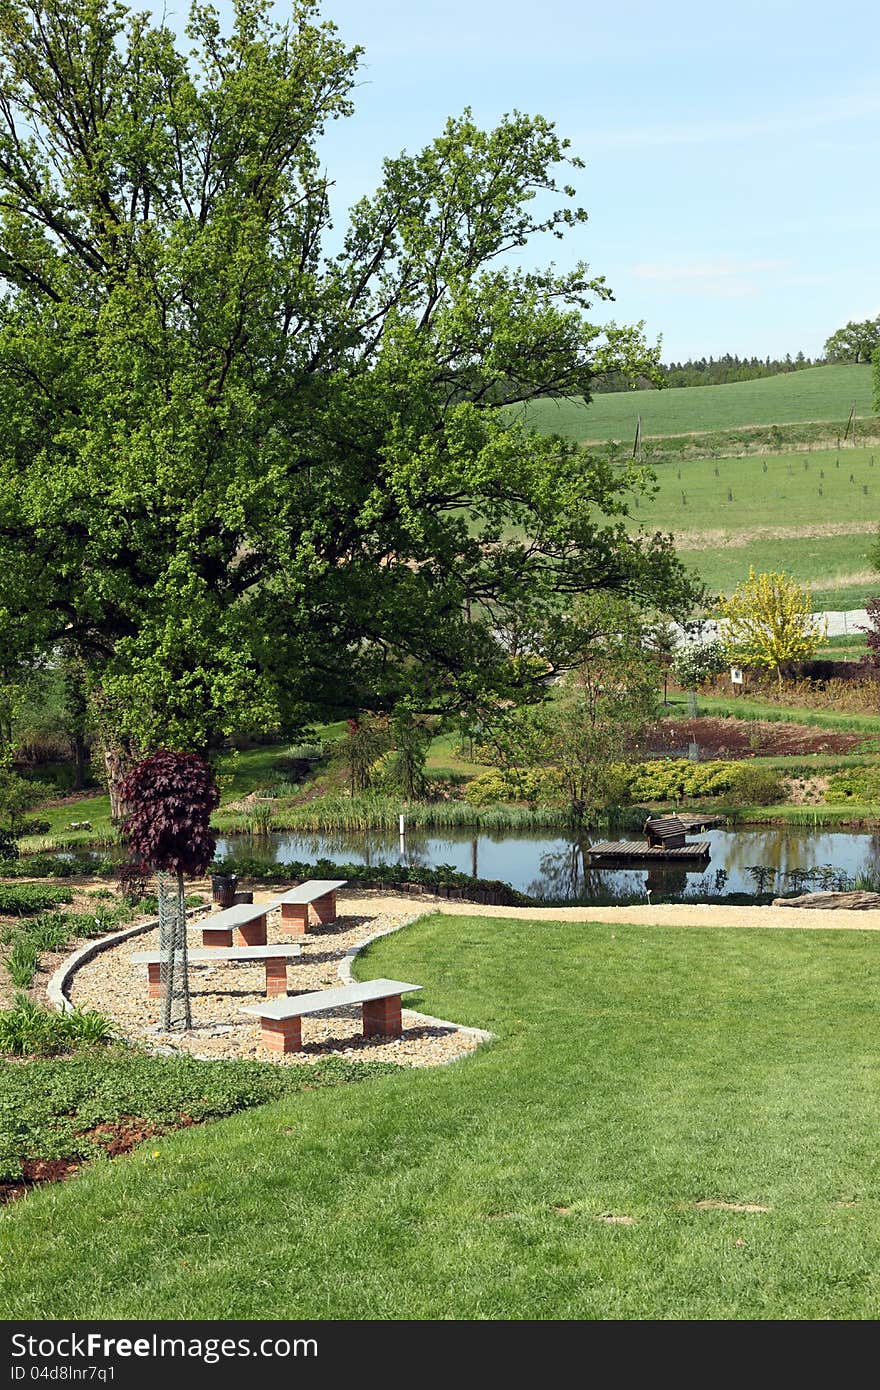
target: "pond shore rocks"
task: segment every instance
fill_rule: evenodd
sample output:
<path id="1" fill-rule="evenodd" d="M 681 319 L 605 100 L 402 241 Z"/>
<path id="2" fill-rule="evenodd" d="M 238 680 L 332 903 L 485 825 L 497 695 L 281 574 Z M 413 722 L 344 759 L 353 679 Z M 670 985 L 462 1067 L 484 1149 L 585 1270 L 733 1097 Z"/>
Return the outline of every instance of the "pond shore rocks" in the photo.
<path id="1" fill-rule="evenodd" d="M 773 900 L 772 907 L 788 907 L 814 909 L 880 910 L 880 893 L 865 891 L 856 891 L 842 892 L 824 891 L 804 894 L 793 898 L 777 898 Z"/>

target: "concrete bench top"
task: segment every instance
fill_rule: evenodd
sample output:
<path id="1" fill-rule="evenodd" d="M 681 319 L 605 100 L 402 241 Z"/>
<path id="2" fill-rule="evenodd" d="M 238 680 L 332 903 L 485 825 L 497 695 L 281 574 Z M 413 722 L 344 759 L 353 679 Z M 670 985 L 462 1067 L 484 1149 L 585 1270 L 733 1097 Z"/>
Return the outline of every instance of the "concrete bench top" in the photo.
<path id="1" fill-rule="evenodd" d="M 211 949 L 209 948 L 188 948 L 187 957 L 189 961 L 222 964 L 227 961 L 256 961 L 268 959 L 293 958 L 301 956 L 303 948 L 299 945 L 281 944 Z M 167 957 L 164 952 L 158 950 L 133 953 L 129 958 L 133 962 L 139 964 L 153 964 L 160 963 Z"/>
<path id="2" fill-rule="evenodd" d="M 410 992 L 419 991 L 424 987 L 415 984 L 385 979 L 378 979 L 362 983 L 304 994 L 293 998 L 280 998 L 267 1003 L 242 1007 L 241 1011 L 267 1019 L 282 1020 L 353 1004 L 357 1004 Z"/>
<path id="3" fill-rule="evenodd" d="M 278 908 L 278 899 L 267 903 L 247 903 L 237 904 L 210 916 L 188 924 L 198 930 L 224 930 L 240 926 L 266 915 Z"/>
<path id="4" fill-rule="evenodd" d="M 277 899 L 275 905 L 282 904 L 307 904 L 332 892 L 339 890 L 347 884 L 347 880 L 311 880 L 299 886 L 289 890 Z"/>

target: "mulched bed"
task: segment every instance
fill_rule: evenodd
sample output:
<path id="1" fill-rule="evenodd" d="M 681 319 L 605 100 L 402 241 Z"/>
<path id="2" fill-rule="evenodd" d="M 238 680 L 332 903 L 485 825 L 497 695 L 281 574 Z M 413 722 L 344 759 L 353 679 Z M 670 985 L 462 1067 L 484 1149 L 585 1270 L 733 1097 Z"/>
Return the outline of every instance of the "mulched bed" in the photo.
<path id="1" fill-rule="evenodd" d="M 671 719 L 661 720 L 650 726 L 646 736 L 646 756 L 678 753 L 686 757 L 689 743 L 696 742 L 700 748 L 701 759 L 740 759 L 759 756 L 799 756 L 817 753 L 845 753 L 858 751 L 866 741 L 866 734 L 858 732 L 832 732 L 819 728 L 790 723 L 704 717 L 687 720 Z"/>

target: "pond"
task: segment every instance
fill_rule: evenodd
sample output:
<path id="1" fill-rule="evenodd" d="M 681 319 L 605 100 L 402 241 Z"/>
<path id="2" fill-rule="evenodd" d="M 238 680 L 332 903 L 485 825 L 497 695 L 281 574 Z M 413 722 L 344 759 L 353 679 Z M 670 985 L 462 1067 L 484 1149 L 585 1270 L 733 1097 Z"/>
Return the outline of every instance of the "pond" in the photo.
<path id="1" fill-rule="evenodd" d="M 268 857 L 280 862 L 383 863 L 430 867 L 446 865 L 480 878 L 501 880 L 532 897 L 557 901 L 589 900 L 596 895 L 647 896 L 648 890 L 659 895 L 756 892 L 755 878 L 747 869 L 759 865 L 773 868 L 765 888 L 771 891 L 791 890 L 792 883 L 784 875 L 830 865 L 849 876 L 873 872 L 880 863 L 880 833 L 842 830 L 824 831 L 800 827 L 764 826 L 734 830 L 720 829 L 700 832 L 687 838 L 710 841 L 711 859 L 684 864 L 664 862 L 621 868 L 589 868 L 588 847 L 607 835 L 540 832 L 470 832 L 466 830 L 408 831 L 403 842 L 393 833 L 278 833 L 258 838 L 219 837 L 217 856 L 241 854 Z M 715 877 L 721 870 L 728 876 L 721 882 Z"/>

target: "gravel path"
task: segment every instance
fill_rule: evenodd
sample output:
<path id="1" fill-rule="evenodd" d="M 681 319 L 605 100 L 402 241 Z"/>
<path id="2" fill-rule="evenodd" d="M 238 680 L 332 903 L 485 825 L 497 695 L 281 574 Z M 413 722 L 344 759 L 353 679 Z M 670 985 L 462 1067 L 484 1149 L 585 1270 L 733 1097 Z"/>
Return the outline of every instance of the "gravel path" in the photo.
<path id="1" fill-rule="evenodd" d="M 436 910 L 453 915 L 487 916 L 539 922 L 548 921 L 625 923 L 666 927 L 766 928 L 880 931 L 880 910 L 855 911 L 824 909 L 775 908 L 768 906 L 734 906 L 689 904 L 619 907 L 574 907 L 528 908 L 496 907 L 458 902 L 440 901 Z"/>
<path id="2" fill-rule="evenodd" d="M 383 1060 L 406 1066 L 429 1066 L 447 1063 L 479 1046 L 479 1037 L 469 1030 L 428 1022 L 404 1007 L 402 1038 L 363 1038 L 361 1006 L 303 1019 L 303 1052 L 281 1056 L 260 1050 L 260 1020 L 239 1013 L 241 1006 L 264 1001 L 265 975 L 263 964 L 190 965 L 194 1030 L 185 1035 L 162 1033 L 160 1026 L 161 1000 L 148 998 L 145 966 L 131 964 L 134 953 L 158 948 L 157 929 L 121 943 L 87 962 L 73 977 L 69 996 L 76 1007 L 98 1009 L 109 1017 L 122 1037 L 157 1050 L 187 1052 L 202 1058 L 262 1058 L 282 1063 L 316 1061 L 330 1054 L 365 1060 Z M 280 911 L 267 915 L 267 941 L 303 941 L 303 955 L 288 966 L 289 987 L 293 994 L 339 986 L 338 966 L 348 950 L 378 934 L 407 924 L 439 905 L 440 899 L 392 897 L 375 891 L 364 890 L 338 895 L 339 917 L 334 925 L 311 928 L 304 939 L 280 931 Z M 201 945 L 199 918 L 191 919 L 190 944 Z M 266 890 L 254 892 L 255 903 L 271 901 L 278 891 Z"/>
<path id="3" fill-rule="evenodd" d="M 145 967 L 131 964 L 133 953 L 158 947 L 158 932 L 154 930 L 106 951 L 80 969 L 72 979 L 71 1000 L 78 1007 L 99 1009 L 111 1018 L 122 1037 L 161 1051 L 184 1051 L 203 1058 L 269 1058 L 280 1063 L 316 1061 L 331 1053 L 361 1059 L 390 1061 L 403 1066 L 432 1066 L 448 1062 L 478 1047 L 480 1038 L 464 1028 L 426 1021 L 404 1008 L 402 1038 L 363 1039 L 360 1007 L 303 1019 L 303 1052 L 282 1057 L 260 1051 L 258 1020 L 239 1014 L 239 1007 L 264 999 L 264 971 L 261 964 L 191 966 L 194 1030 L 186 1035 L 161 1033 L 159 1022 L 161 1001 L 148 999 Z M 403 926 L 428 912 L 541 922 L 626 923 L 658 927 L 773 928 L 787 929 L 880 931 L 880 911 L 802 910 L 788 908 L 692 905 L 526 908 L 498 907 L 423 896 L 418 901 L 372 889 L 341 892 L 338 899 L 340 915 L 335 925 L 311 929 L 303 941 L 303 957 L 290 963 L 288 975 L 293 993 L 338 986 L 338 968 L 347 950 L 380 933 Z M 292 939 L 279 930 L 280 913 L 274 912 L 267 919 L 269 942 Z M 270 902 L 275 890 L 255 890 L 255 902 Z M 191 931 L 191 943 L 200 944 L 197 921 Z"/>

